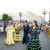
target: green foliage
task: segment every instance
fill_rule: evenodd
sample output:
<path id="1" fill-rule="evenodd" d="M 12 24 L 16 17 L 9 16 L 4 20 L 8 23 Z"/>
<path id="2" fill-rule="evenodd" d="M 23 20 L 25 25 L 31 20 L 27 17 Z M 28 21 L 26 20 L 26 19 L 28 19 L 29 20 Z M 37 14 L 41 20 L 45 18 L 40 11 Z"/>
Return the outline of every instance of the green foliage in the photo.
<path id="1" fill-rule="evenodd" d="M 10 16 L 8 16 L 9 20 L 12 20 L 12 17 Z"/>
<path id="2" fill-rule="evenodd" d="M 8 14 L 3 14 L 2 20 L 5 22 L 5 21 L 9 22 L 7 21 L 12 20 L 11 16 L 8 16 Z"/>
<path id="3" fill-rule="evenodd" d="M 3 14 L 2 20 L 5 22 L 6 21 L 8 21 L 8 15 L 7 14 Z"/>

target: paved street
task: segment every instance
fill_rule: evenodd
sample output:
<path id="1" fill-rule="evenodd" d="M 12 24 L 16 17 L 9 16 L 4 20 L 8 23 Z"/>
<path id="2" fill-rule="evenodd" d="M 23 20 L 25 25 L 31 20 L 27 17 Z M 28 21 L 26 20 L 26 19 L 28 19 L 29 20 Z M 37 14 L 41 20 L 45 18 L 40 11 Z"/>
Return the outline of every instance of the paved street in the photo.
<path id="1" fill-rule="evenodd" d="M 44 32 L 41 32 L 39 39 L 40 39 L 40 43 L 42 48 L 42 50 L 50 50 L 50 40 Z"/>
<path id="2" fill-rule="evenodd" d="M 27 45 L 26 44 L 22 44 L 22 40 L 21 42 L 15 42 L 15 45 L 9 46 L 4 43 L 5 39 L 5 37 L 3 36 L 1 37 L 0 38 L 0 50 L 26 50 Z M 43 32 L 41 32 L 39 39 L 40 39 L 40 43 L 42 48 L 42 50 L 50 50 L 50 39 L 48 39 L 46 34 Z M 23 32 L 21 32 L 21 37 L 23 37 Z"/>

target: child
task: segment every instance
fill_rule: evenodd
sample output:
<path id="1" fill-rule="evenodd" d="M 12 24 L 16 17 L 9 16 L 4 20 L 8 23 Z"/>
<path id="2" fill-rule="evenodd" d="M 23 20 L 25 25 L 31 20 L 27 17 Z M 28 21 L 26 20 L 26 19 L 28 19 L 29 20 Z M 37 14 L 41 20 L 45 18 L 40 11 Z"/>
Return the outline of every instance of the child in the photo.
<path id="1" fill-rule="evenodd" d="M 7 45 L 11 45 L 14 44 L 13 36 L 13 32 L 15 32 L 15 30 L 12 24 L 11 25 L 11 21 L 10 20 L 6 29 L 7 35 L 5 42 Z"/>

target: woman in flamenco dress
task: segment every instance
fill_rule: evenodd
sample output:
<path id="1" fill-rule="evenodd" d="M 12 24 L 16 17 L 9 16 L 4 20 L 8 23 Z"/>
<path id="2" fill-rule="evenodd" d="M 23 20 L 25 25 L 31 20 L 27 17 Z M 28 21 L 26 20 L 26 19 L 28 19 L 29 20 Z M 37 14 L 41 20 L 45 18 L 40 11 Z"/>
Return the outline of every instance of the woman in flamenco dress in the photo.
<path id="1" fill-rule="evenodd" d="M 13 35 L 13 34 L 15 31 L 14 27 L 11 23 L 11 20 L 10 22 L 9 20 L 8 25 L 6 28 L 6 34 L 7 32 L 6 37 L 5 43 L 8 45 L 10 45 L 14 44 Z"/>

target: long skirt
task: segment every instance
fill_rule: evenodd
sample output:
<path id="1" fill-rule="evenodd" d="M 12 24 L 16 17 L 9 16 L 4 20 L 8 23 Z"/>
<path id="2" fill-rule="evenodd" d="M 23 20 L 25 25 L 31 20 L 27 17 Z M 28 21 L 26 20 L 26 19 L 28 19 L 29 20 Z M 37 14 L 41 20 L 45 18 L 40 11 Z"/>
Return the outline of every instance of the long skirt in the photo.
<path id="1" fill-rule="evenodd" d="M 50 29 L 48 29 L 48 38 L 50 38 Z"/>
<path id="2" fill-rule="evenodd" d="M 25 36 L 24 35 L 22 43 L 28 43 L 29 41 L 29 37 Z"/>
<path id="3" fill-rule="evenodd" d="M 14 41 L 21 41 L 21 35 L 20 34 L 16 34 L 15 32 L 14 37 Z"/>
<path id="4" fill-rule="evenodd" d="M 6 38 L 5 42 L 7 45 L 11 45 L 14 44 L 13 35 L 14 34 L 7 34 L 7 38 Z"/>

